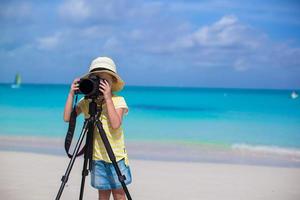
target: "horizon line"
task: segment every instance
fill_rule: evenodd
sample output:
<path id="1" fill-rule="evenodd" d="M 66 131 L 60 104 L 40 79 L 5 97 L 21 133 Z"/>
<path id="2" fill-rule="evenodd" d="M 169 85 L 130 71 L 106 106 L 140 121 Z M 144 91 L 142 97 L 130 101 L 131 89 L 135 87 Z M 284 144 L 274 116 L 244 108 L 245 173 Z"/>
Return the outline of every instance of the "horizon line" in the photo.
<path id="1" fill-rule="evenodd" d="M 183 86 L 165 85 L 160 86 L 158 85 L 125 85 L 125 87 L 139 87 L 158 88 L 175 88 L 198 89 L 237 89 L 256 90 L 292 90 L 290 91 L 300 90 L 300 88 L 272 88 L 256 87 L 258 88 L 252 87 L 224 87 L 220 86 L 216 87 L 206 86 Z M 22 85 L 71 85 L 68 83 L 32 83 L 28 82 L 26 83 L 22 83 Z M 13 83 L 4 82 L 0 82 L 0 84 L 7 85 L 12 85 Z"/>

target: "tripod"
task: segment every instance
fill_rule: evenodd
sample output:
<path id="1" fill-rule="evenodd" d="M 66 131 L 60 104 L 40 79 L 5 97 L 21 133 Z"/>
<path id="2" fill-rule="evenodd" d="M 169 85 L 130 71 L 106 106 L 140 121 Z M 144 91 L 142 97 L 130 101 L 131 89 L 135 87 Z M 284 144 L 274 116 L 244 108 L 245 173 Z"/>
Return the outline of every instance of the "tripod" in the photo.
<path id="1" fill-rule="evenodd" d="M 106 150 L 111 161 L 116 171 L 119 180 L 126 195 L 128 200 L 132 200 L 130 194 L 125 183 L 126 177 L 122 175 L 118 165 L 114 154 L 105 132 L 103 128 L 102 123 L 99 119 L 99 117 L 102 111 L 102 105 L 97 109 L 97 104 L 94 97 L 89 104 L 89 113 L 90 117 L 84 121 L 84 124 L 81 133 L 74 149 L 73 155 L 70 160 L 69 164 L 64 175 L 63 175 L 61 179 L 62 183 L 56 197 L 56 200 L 59 200 L 61 196 L 66 183 L 67 183 L 68 179 L 80 147 L 85 136 L 86 136 L 86 145 L 84 151 L 84 159 L 82 172 L 82 176 L 80 193 L 79 200 L 82 200 L 83 196 L 84 190 L 85 179 L 88 174 L 88 170 L 91 170 L 92 165 L 93 143 L 93 134 L 95 125 L 97 127 Z M 86 168 L 89 163 L 89 169 Z"/>

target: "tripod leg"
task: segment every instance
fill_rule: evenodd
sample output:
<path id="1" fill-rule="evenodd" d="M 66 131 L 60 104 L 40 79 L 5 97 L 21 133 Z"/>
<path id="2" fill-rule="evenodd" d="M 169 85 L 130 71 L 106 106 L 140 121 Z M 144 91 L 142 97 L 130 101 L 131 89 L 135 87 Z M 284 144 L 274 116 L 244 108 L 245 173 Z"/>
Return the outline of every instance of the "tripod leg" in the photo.
<path id="1" fill-rule="evenodd" d="M 90 166 L 91 162 L 92 156 L 93 148 L 92 150 L 93 145 L 92 144 L 93 140 L 94 124 L 90 123 L 88 133 L 86 139 L 86 148 L 84 154 L 84 160 L 82 172 L 82 177 L 81 184 L 80 195 L 79 199 L 82 200 L 84 191 L 85 179 L 89 172 L 87 168 L 88 163 L 88 161 Z"/>
<path id="2" fill-rule="evenodd" d="M 130 200 L 132 199 L 125 183 L 126 177 L 123 175 L 122 175 L 118 165 L 116 161 L 116 159 L 112 149 L 105 132 L 102 126 L 102 123 L 98 120 L 100 119 L 96 119 L 96 124 L 102 140 L 103 142 L 109 157 L 112 162 L 113 165 L 115 169 L 118 176 L 119 181 L 120 181 L 124 191 L 126 195 L 128 200 Z"/>
<path id="3" fill-rule="evenodd" d="M 83 140 L 85 135 L 88 130 L 87 128 L 89 123 L 87 120 L 84 123 L 84 125 L 79 138 L 77 142 L 74 150 L 73 155 L 70 161 L 65 173 L 62 177 L 61 181 L 62 181 L 60 188 L 56 197 L 56 200 L 59 200 L 61 196 L 66 183 L 67 183 L 69 176 L 69 175 L 71 171 L 76 158 L 77 153 L 78 153 Z"/>

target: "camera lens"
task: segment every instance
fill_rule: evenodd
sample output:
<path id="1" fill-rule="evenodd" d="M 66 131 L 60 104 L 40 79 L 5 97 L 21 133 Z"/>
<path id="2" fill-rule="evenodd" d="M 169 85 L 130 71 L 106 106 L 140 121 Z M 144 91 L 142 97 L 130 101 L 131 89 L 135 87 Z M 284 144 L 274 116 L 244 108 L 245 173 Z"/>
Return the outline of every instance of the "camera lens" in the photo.
<path id="1" fill-rule="evenodd" d="M 103 95 L 102 92 L 99 91 L 99 85 L 101 80 L 102 79 L 95 75 L 90 75 L 88 78 L 80 79 L 79 84 L 79 93 L 81 93 L 85 95 L 85 97 L 90 98 L 96 98 L 100 95 Z"/>
<path id="2" fill-rule="evenodd" d="M 92 80 L 88 79 L 83 79 L 82 81 L 81 79 L 79 86 L 79 90 L 85 95 L 91 95 L 89 94 L 93 93 L 94 87 L 94 82 Z"/>

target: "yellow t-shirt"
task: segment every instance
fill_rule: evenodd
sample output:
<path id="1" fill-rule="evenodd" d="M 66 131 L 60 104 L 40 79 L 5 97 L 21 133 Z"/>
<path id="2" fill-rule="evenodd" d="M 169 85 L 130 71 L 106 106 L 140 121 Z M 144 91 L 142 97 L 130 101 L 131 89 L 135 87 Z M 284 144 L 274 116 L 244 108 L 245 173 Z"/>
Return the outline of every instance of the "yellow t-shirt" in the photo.
<path id="1" fill-rule="evenodd" d="M 129 163 L 126 148 L 125 148 L 123 127 L 122 129 L 121 125 L 118 129 L 112 129 L 109 120 L 105 101 L 103 101 L 101 114 L 99 118 L 101 122 L 114 153 L 117 161 L 121 160 L 121 159 L 125 158 L 125 163 L 128 167 Z M 107 153 L 99 132 L 96 126 L 94 130 L 93 141 L 93 160 L 102 160 L 111 163 L 111 162 Z M 125 109 L 125 115 L 129 114 L 128 113 L 128 108 L 125 99 L 121 96 L 112 95 L 112 99 L 113 103 L 116 109 L 121 108 Z M 89 116 L 88 112 L 89 110 L 89 103 L 92 100 L 82 98 L 77 105 L 86 118 L 90 117 Z"/>

